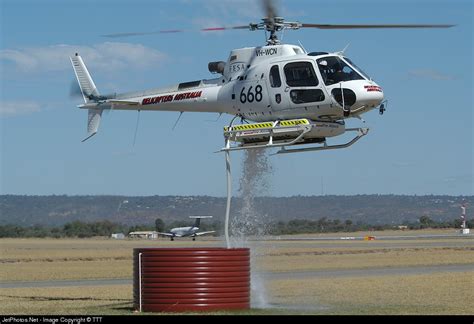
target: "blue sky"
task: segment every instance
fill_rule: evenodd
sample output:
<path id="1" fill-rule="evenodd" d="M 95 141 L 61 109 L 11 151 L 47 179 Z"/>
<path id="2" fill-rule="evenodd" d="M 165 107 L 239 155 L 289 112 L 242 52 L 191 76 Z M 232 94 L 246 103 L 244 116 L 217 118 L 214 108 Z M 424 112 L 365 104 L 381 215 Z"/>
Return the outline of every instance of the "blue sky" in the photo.
<path id="1" fill-rule="evenodd" d="M 263 45 L 263 32 L 235 31 L 208 33 L 193 32 L 108 40 L 100 35 L 111 33 L 237 25 L 258 22 L 262 15 L 258 2 L 217 0 L 201 1 L 124 1 L 1 0 L 0 40 L 0 193 L 38 195 L 54 194 L 193 195 L 225 196 L 225 167 L 223 155 L 212 153 L 223 146 L 222 128 L 231 118 L 223 115 L 217 122 L 215 114 L 185 113 L 176 128 L 171 130 L 179 114 L 163 112 L 142 112 L 136 143 L 132 148 L 137 113 L 116 111 L 104 116 L 99 134 L 89 141 L 80 143 L 86 132 L 86 112 L 75 107 L 81 100 L 69 98 L 69 89 L 74 76 L 67 57 L 76 51 L 81 53 L 101 93 L 144 89 L 212 77 L 206 68 L 209 61 L 225 60 L 233 48 Z M 270 158 L 273 169 L 269 194 L 274 196 L 319 195 L 324 181 L 324 194 L 430 194 L 473 195 L 473 4 L 471 0 L 399 1 L 308 1 L 280 1 L 279 14 L 290 20 L 312 23 L 368 24 L 387 23 L 445 23 L 458 25 L 450 29 L 404 30 L 303 30 L 285 32 L 283 42 L 298 44 L 299 40 L 308 51 L 337 51 L 350 44 L 346 54 L 381 86 L 389 102 L 386 114 L 380 117 L 376 111 L 363 115 L 370 134 L 349 149 L 333 151 L 276 156 Z M 235 191 L 241 169 L 242 152 L 232 156 Z M 361 126 L 360 120 L 350 120 L 349 126 Z"/>

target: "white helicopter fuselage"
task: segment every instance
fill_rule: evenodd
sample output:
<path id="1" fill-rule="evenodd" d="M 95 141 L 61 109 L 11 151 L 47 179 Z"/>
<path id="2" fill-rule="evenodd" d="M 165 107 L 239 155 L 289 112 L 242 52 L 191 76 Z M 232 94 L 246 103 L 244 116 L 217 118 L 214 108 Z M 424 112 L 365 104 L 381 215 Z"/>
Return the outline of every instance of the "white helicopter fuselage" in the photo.
<path id="1" fill-rule="evenodd" d="M 106 109 L 156 111 L 201 112 L 225 113 L 240 116 L 247 120 L 260 122 L 300 118 L 306 118 L 317 121 L 334 121 L 349 117 L 356 117 L 380 105 L 383 100 L 382 89 L 355 67 L 348 64 L 340 54 L 318 53 L 305 53 L 301 47 L 293 45 L 274 45 L 270 46 L 236 49 L 231 52 L 226 63 L 222 62 L 221 77 L 213 79 L 181 83 L 174 86 L 137 92 L 111 95 L 98 102 L 88 102 L 78 107 L 90 109 Z M 351 72 L 357 74 L 357 78 L 329 84 L 317 61 L 330 59 L 343 62 Z M 343 105 L 347 108 L 350 103 L 350 115 L 344 116 Z M 342 97 L 346 98 L 351 90 L 353 99 L 341 102 Z M 306 77 L 305 73 L 313 74 Z M 338 103 L 337 98 L 338 93 L 340 98 Z"/>

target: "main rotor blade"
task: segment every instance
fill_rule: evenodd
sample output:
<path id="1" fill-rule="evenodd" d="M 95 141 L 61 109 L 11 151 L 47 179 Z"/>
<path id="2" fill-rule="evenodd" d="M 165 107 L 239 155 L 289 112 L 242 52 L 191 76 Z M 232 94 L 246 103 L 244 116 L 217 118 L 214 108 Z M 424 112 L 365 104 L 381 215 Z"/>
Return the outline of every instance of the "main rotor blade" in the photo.
<path id="1" fill-rule="evenodd" d="M 278 16 L 275 7 L 275 2 L 272 0 L 262 0 L 262 5 L 266 15 L 266 18 L 271 19 L 272 19 Z"/>
<path id="2" fill-rule="evenodd" d="M 386 28 L 390 29 L 390 28 L 394 29 L 399 28 L 449 28 L 455 26 L 450 24 L 382 24 L 378 25 L 366 24 L 359 25 L 347 24 L 309 24 L 303 23 L 301 27 L 304 28 L 308 28 L 331 29 L 369 29 Z"/>
<path id="3" fill-rule="evenodd" d="M 244 29 L 250 29 L 248 24 L 243 26 L 239 26 L 223 27 L 217 27 L 203 28 L 199 30 L 204 32 L 209 31 L 216 31 L 227 30 Z"/>
<path id="4" fill-rule="evenodd" d="M 174 33 L 183 32 L 183 30 L 160 30 L 162 31 L 144 32 L 133 32 L 117 33 L 101 35 L 103 37 L 115 38 L 124 37 L 138 36 L 149 35 L 159 34 L 166 33 Z"/>
<path id="5" fill-rule="evenodd" d="M 164 34 L 175 33 L 186 32 L 199 31 L 203 32 L 218 31 L 230 30 L 241 29 L 249 29 L 249 24 L 244 26 L 240 26 L 220 27 L 215 27 L 205 28 L 194 30 L 177 29 L 173 30 L 163 30 L 148 32 L 131 32 L 119 33 L 107 34 L 101 36 L 103 37 L 116 38 L 127 37 L 140 36 L 149 35 Z"/>

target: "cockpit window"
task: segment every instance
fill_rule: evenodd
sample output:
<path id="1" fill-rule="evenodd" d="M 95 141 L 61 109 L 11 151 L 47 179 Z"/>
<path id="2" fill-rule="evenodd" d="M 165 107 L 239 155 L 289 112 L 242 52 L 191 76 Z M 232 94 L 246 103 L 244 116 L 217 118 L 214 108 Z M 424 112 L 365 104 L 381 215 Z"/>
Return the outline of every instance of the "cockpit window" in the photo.
<path id="1" fill-rule="evenodd" d="M 369 80 L 370 78 L 364 71 L 349 59 L 350 58 L 344 57 L 345 62 L 346 61 L 367 79 Z"/>
<path id="2" fill-rule="evenodd" d="M 317 86 L 319 82 L 317 78 L 311 62 L 297 62 L 293 63 L 289 63 L 285 65 L 284 70 L 287 85 L 291 87 Z"/>
<path id="3" fill-rule="evenodd" d="M 363 80 L 365 78 L 345 62 L 337 56 L 333 56 L 331 57 L 325 57 L 317 60 L 318 66 L 325 84 L 330 85 L 338 83 L 344 81 L 359 80 Z"/>

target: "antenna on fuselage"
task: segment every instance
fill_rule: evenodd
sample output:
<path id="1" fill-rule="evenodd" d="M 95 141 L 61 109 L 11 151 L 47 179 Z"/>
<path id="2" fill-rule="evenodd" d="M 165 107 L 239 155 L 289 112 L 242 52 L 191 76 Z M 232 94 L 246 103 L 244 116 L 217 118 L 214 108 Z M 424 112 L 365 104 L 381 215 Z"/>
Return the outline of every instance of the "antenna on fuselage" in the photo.
<path id="1" fill-rule="evenodd" d="M 345 52 L 350 45 L 350 43 L 348 43 L 341 51 L 334 53 L 339 55 L 342 56 L 343 56 Z"/>
<path id="2" fill-rule="evenodd" d="M 298 42 L 300 46 L 303 50 L 306 55 L 308 53 L 304 47 L 301 41 L 299 39 Z"/>
<path id="3" fill-rule="evenodd" d="M 174 130 L 178 123 L 180 119 L 184 112 L 182 111 L 181 111 L 178 117 L 178 118 L 175 123 L 173 127 L 172 126 L 172 130 Z"/>
<path id="4" fill-rule="evenodd" d="M 137 113 L 138 113 L 137 116 L 136 125 L 134 135 L 132 149 L 134 148 L 136 141 L 139 125 L 140 118 L 140 114 L 141 110 L 138 110 Z"/>

